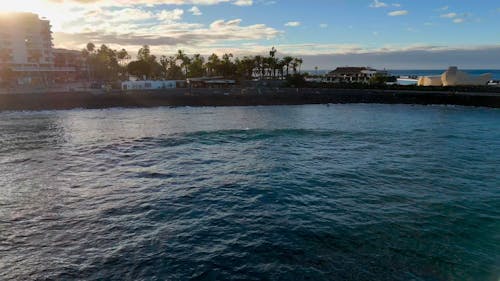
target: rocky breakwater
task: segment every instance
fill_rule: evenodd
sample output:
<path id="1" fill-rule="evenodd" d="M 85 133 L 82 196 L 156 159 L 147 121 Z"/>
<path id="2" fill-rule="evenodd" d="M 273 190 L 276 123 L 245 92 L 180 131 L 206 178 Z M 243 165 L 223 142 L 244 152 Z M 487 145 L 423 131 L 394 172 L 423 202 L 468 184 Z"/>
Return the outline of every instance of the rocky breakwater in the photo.
<path id="1" fill-rule="evenodd" d="M 500 93 L 469 93 L 441 91 L 420 91 L 356 89 L 270 88 L 244 88 L 222 89 L 187 89 L 170 89 L 158 91 L 131 91 L 127 92 L 117 91 L 107 93 L 85 92 L 14 94 L 6 94 L 0 95 L 0 110 L 48 110 L 82 108 L 93 109 L 115 107 L 147 107 L 170 106 L 241 106 L 319 104 L 338 103 L 371 103 L 394 104 L 440 104 L 491 107 L 500 108 Z"/>

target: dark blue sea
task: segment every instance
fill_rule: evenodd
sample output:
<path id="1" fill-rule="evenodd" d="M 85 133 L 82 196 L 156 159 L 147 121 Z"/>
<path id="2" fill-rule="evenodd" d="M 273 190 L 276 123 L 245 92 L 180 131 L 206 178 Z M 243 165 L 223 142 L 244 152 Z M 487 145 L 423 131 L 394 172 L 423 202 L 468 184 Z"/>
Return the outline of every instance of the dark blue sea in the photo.
<path id="1" fill-rule="evenodd" d="M 358 104 L 266 107 L 116 109 L 0 113 L 0 280 L 371 280 L 485 280 L 498 281 L 500 277 L 500 111 L 495 109 L 443 106 L 371 105 Z"/>
<path id="2" fill-rule="evenodd" d="M 391 70 L 388 72 L 392 75 L 399 76 L 430 76 L 441 75 L 444 71 L 445 73 L 446 69 L 441 69 L 443 70 Z M 471 75 L 477 76 L 488 73 L 492 74 L 492 79 L 495 80 L 500 80 L 500 70 L 490 70 L 486 69 L 476 70 L 467 69 L 465 70 L 459 69 Z"/>
<path id="3" fill-rule="evenodd" d="M 440 75 L 447 70 L 446 69 L 436 70 L 437 69 L 427 70 L 417 69 L 419 70 L 388 70 L 390 75 L 399 76 L 429 76 Z M 483 74 L 488 73 L 492 74 L 492 80 L 500 80 L 500 70 L 498 69 L 458 69 L 465 72 L 471 75 L 477 76 Z M 313 74 L 320 75 L 324 75 L 330 72 L 332 70 L 307 70 L 303 72 L 307 72 Z"/>

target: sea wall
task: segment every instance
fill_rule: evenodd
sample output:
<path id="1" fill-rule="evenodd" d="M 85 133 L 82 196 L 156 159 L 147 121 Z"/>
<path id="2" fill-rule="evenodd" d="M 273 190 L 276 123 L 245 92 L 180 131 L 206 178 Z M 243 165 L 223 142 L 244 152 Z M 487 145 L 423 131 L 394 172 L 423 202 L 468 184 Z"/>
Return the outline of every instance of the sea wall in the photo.
<path id="1" fill-rule="evenodd" d="M 126 92 L 118 91 L 109 93 L 97 92 L 34 93 L 30 94 L 6 94 L 0 95 L 0 110 L 40 110 L 86 108 L 93 109 L 115 107 L 147 107 L 170 106 L 244 106 L 267 105 L 289 105 L 339 103 L 373 103 L 396 104 L 441 104 L 490 107 L 500 108 L 500 93 L 471 93 L 387 90 L 331 89 L 315 89 L 307 88 L 303 89 L 287 88 L 239 88 L 235 89 L 170 89 L 158 91 L 136 91 Z"/>

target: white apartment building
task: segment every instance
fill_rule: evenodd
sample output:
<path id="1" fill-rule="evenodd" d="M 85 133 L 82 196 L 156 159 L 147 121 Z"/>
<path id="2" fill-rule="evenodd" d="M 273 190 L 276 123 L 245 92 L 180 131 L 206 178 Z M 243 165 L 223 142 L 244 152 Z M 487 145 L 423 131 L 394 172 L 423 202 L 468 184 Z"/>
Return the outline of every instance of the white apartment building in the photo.
<path id="1" fill-rule="evenodd" d="M 40 19 L 38 15 L 30 13 L 0 13 L 0 74 L 5 73 L 5 69 L 12 73 L 9 80 L 16 84 L 47 86 L 56 83 L 60 83 L 81 81 L 86 72 L 86 64 L 84 59 L 79 51 L 60 49 L 53 49 L 51 26 L 49 20 L 44 19 Z M 0 75 L 0 82 L 2 82 L 2 77 L 6 75 Z"/>
<path id="2" fill-rule="evenodd" d="M 51 26 L 49 20 L 41 19 L 36 14 L 28 13 L 5 13 L 0 15 L 0 67 L 9 67 L 16 71 L 48 71 L 53 67 L 54 63 Z"/>

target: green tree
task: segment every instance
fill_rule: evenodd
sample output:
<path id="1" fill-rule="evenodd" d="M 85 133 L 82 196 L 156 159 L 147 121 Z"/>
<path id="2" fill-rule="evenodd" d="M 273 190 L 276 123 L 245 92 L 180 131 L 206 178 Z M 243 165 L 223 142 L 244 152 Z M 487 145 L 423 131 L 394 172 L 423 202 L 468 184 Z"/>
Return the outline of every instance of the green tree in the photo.
<path id="1" fill-rule="evenodd" d="M 222 57 L 222 74 L 225 78 L 226 77 L 234 76 L 235 69 L 234 64 L 231 60 L 232 57 L 233 59 L 233 54 L 229 53 L 230 54 L 224 54 Z"/>
<path id="2" fill-rule="evenodd" d="M 138 60 L 143 61 L 150 62 L 156 60 L 156 57 L 153 55 L 151 55 L 150 47 L 148 45 L 144 45 L 141 49 L 139 49 L 137 57 Z"/>
<path id="3" fill-rule="evenodd" d="M 221 63 L 219 58 L 214 52 L 212 55 L 208 57 L 208 62 L 207 60 L 206 66 L 205 64 L 208 74 L 208 75 L 212 76 L 221 75 L 218 71 L 220 68 L 220 63 Z"/>
<path id="4" fill-rule="evenodd" d="M 284 66 L 285 64 L 286 70 L 286 76 L 289 76 L 289 70 L 290 66 L 294 59 L 294 58 L 290 56 L 286 56 L 282 59 Z"/>
<path id="5" fill-rule="evenodd" d="M 284 72 L 285 62 L 282 60 L 278 60 L 277 64 L 277 68 L 279 73 L 280 79 L 283 80 L 284 78 Z"/>
<path id="6" fill-rule="evenodd" d="M 276 77 L 276 73 L 278 61 L 276 57 L 275 59 L 275 56 L 277 52 L 276 48 L 273 46 L 269 53 L 270 55 L 268 59 L 268 63 L 270 70 L 270 77 L 271 75 L 274 80 Z"/>
<path id="7" fill-rule="evenodd" d="M 137 56 L 137 60 L 129 63 L 127 67 L 127 71 L 131 74 L 139 77 L 143 79 L 157 79 L 165 77 L 165 70 L 162 64 L 158 63 L 156 56 L 152 55 L 150 49 L 149 45 L 144 45 L 138 52 Z"/>
<path id="8" fill-rule="evenodd" d="M 128 73 L 134 76 L 138 77 L 142 79 L 146 78 L 147 79 L 151 74 L 152 73 L 151 64 L 146 61 L 142 60 L 131 61 L 127 66 L 127 69 Z"/>
<path id="9" fill-rule="evenodd" d="M 254 58 L 249 56 L 245 56 L 240 60 L 239 58 L 235 59 L 235 63 L 237 71 L 239 77 L 246 79 L 252 79 L 254 71 L 255 66 L 255 62 Z"/>
<path id="10" fill-rule="evenodd" d="M 376 73 L 375 75 L 370 78 L 369 83 L 375 85 L 383 85 L 389 82 L 397 82 L 397 78 L 393 76 L 388 76 L 380 73 Z"/>
<path id="11" fill-rule="evenodd" d="M 200 54 L 196 54 L 191 58 L 190 63 L 188 68 L 191 76 L 192 77 L 200 77 L 205 76 L 205 65 L 204 67 L 205 59 Z"/>
<path id="12" fill-rule="evenodd" d="M 162 67 L 165 74 L 165 78 L 171 80 L 180 80 L 184 78 L 184 75 L 181 68 L 177 63 L 177 60 L 175 56 L 162 56 L 160 59 L 160 63 Z"/>
<path id="13" fill-rule="evenodd" d="M 255 73 L 261 78 L 259 79 L 263 79 L 265 73 L 265 69 L 263 61 L 263 57 L 259 55 L 258 55 L 254 57 Z"/>
<path id="14" fill-rule="evenodd" d="M 101 81 L 112 82 L 117 81 L 120 68 L 118 62 L 117 54 L 115 50 L 110 49 L 110 48 L 103 44 L 102 46 L 90 55 L 90 64 L 93 71 L 94 78 Z"/>
<path id="15" fill-rule="evenodd" d="M 92 53 L 94 52 L 96 47 L 94 43 L 90 42 L 86 45 L 86 51 L 87 49 L 88 53 Z"/>
<path id="16" fill-rule="evenodd" d="M 297 73 L 297 66 L 298 68 L 298 73 L 300 73 L 301 71 L 301 66 L 303 62 L 303 59 L 301 58 L 294 58 L 292 63 L 294 71 L 294 75 L 295 74 Z"/>
<path id="17" fill-rule="evenodd" d="M 306 83 L 304 76 L 305 75 L 298 74 L 294 74 L 287 77 L 287 83 L 289 87 L 295 87 L 299 88 L 304 86 Z"/>
<path id="18" fill-rule="evenodd" d="M 184 51 L 180 50 L 178 50 L 176 57 L 177 60 L 180 61 L 181 67 L 183 68 L 184 72 L 185 78 L 188 78 L 189 76 L 189 72 L 190 58 L 186 55 Z"/>
<path id="19" fill-rule="evenodd" d="M 124 61 L 132 59 L 131 58 L 131 57 L 128 53 L 126 49 L 121 49 L 121 50 L 117 52 L 117 57 L 121 65 L 122 64 L 124 63 Z"/>

